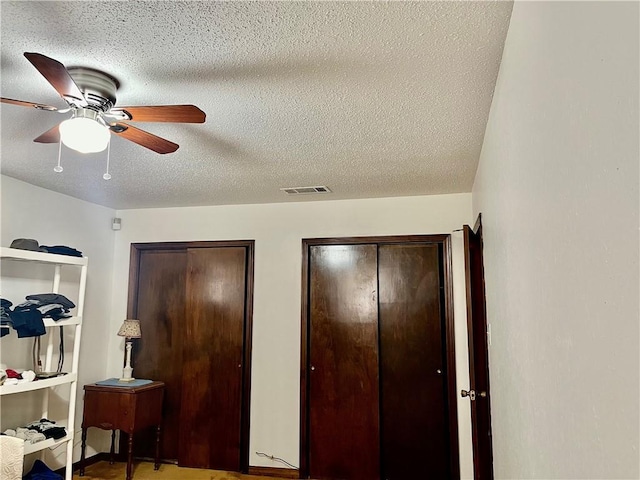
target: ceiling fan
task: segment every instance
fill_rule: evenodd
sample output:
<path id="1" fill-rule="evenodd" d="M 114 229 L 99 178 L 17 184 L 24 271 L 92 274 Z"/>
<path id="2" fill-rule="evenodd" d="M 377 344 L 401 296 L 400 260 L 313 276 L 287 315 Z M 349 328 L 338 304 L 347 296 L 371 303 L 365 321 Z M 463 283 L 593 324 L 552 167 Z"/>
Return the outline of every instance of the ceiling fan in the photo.
<path id="1" fill-rule="evenodd" d="M 57 143 L 61 141 L 68 147 L 83 153 L 99 152 L 106 148 L 112 133 L 161 154 L 172 153 L 178 149 L 179 145 L 133 126 L 126 122 L 150 122 L 205 123 L 206 114 L 195 105 L 130 106 L 116 107 L 116 92 L 119 85 L 116 79 L 105 73 L 97 70 L 81 67 L 66 68 L 63 64 L 42 54 L 27 52 L 23 54 L 45 78 L 68 104 L 69 108 L 59 109 L 53 106 L 1 97 L 0 102 L 60 113 L 72 113 L 71 117 L 33 140 L 39 143 Z"/>

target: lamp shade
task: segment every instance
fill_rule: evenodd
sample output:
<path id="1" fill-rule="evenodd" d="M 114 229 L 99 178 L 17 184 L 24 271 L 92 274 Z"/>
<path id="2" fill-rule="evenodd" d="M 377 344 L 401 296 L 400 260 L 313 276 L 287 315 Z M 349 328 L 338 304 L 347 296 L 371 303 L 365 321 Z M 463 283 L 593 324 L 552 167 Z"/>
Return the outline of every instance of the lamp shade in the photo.
<path id="1" fill-rule="evenodd" d="M 133 319 L 125 319 L 117 334 L 119 336 L 130 338 L 141 338 L 141 331 L 140 324 L 139 320 Z"/>
<path id="2" fill-rule="evenodd" d="M 64 121 L 60 124 L 59 129 L 61 141 L 68 147 L 82 153 L 93 153 L 103 151 L 108 145 L 110 138 L 110 132 L 107 127 L 99 123 L 96 119 L 96 113 L 90 110 L 86 109 L 76 112 L 73 118 Z"/>

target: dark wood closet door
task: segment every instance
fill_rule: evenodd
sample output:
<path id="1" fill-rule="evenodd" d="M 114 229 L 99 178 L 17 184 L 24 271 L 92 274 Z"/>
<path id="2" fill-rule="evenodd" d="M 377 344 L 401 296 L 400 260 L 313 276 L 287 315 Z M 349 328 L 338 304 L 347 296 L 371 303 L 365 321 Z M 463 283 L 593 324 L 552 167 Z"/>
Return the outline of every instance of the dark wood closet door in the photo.
<path id="1" fill-rule="evenodd" d="M 380 338 L 381 414 L 381 449 L 383 478 L 390 480 L 423 479 L 443 479 L 451 477 L 450 468 L 447 398 L 443 341 L 444 325 L 438 245 L 413 244 L 380 245 L 378 255 L 380 300 L 379 304 Z"/>
<path id="2" fill-rule="evenodd" d="M 136 314 L 141 323 L 142 338 L 136 341 L 133 351 L 134 377 L 163 381 L 166 385 L 163 412 L 161 458 L 175 461 L 178 457 L 178 436 L 180 423 L 183 352 L 183 346 L 181 332 L 184 327 L 186 313 L 185 302 L 185 292 L 187 257 L 186 250 L 148 250 L 139 253 Z M 134 438 L 136 456 L 154 457 L 155 441 L 155 431 L 150 430 L 138 433 Z"/>
<path id="3" fill-rule="evenodd" d="M 311 478 L 349 479 L 374 480 L 379 478 L 379 434 L 378 337 L 377 278 L 376 245 L 325 246 L 310 246 L 309 267 L 309 421 L 309 472 Z"/>
<path id="4" fill-rule="evenodd" d="M 182 379 L 182 393 L 179 464 L 183 466 L 240 471 L 243 340 L 245 321 L 246 269 L 246 249 L 241 247 L 188 249 L 188 270 L 186 286 L 188 313 L 182 324 L 185 347 L 183 352 Z"/>

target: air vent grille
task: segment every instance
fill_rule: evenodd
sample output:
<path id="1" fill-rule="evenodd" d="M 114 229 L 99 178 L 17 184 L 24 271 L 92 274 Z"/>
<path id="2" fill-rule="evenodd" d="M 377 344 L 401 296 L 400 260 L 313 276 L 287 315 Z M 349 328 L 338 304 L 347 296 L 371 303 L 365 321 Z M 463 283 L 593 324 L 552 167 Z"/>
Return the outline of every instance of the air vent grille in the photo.
<path id="1" fill-rule="evenodd" d="M 307 186 L 305 187 L 291 187 L 281 188 L 280 190 L 284 192 L 288 195 L 311 194 L 322 194 L 331 193 L 331 190 L 326 186 Z"/>

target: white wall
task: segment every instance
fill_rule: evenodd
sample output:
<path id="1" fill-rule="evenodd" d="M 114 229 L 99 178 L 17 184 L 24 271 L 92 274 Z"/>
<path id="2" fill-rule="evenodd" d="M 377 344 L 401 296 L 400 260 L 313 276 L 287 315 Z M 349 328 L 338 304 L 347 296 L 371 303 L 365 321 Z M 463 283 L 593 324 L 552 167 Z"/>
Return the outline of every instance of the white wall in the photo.
<path id="1" fill-rule="evenodd" d="M 4 175 L 0 179 L 1 201 L 1 224 L 0 241 L 2 246 L 9 246 L 14 238 L 33 238 L 45 245 L 64 244 L 81 250 L 89 259 L 82 340 L 81 344 L 76 417 L 76 433 L 80 428 L 82 412 L 83 385 L 105 378 L 109 328 L 111 320 L 110 309 L 114 239 L 114 232 L 109 228 L 116 211 L 24 183 Z M 2 282 L 2 295 L 15 303 L 23 302 L 25 294 L 51 291 L 51 281 L 54 271 L 45 265 L 40 272 L 24 263 L 19 269 L 3 261 Z M 32 343 L 30 339 L 18 339 L 14 333 L 2 339 L 2 362 L 22 368 L 31 367 L 30 355 Z M 30 394 L 20 394 L 2 398 L 2 427 L 6 428 L 18 426 L 9 423 L 31 414 L 25 406 Z M 77 269 L 62 269 L 61 292 L 77 300 Z M 93 428 L 89 436 L 87 455 L 106 450 L 105 436 L 96 433 Z M 64 463 L 64 447 L 59 447 L 46 459 L 50 467 L 55 468 Z M 71 368 L 72 335 L 65 344 L 68 354 L 64 367 Z M 55 391 L 63 398 L 68 398 L 68 387 L 59 387 Z M 58 420 L 66 415 L 66 408 L 54 408 Z M 76 439 L 75 460 L 79 459 L 79 434 Z M 21 408 L 17 415 L 12 406 Z M 51 395 L 53 403 L 58 396 Z M 58 335 L 55 331 L 56 345 Z"/>
<path id="2" fill-rule="evenodd" d="M 112 375 L 120 374 L 123 343 L 114 335 L 126 312 L 130 244 L 136 242 L 247 239 L 255 239 L 255 274 L 250 451 L 250 464 L 254 466 L 284 466 L 255 455 L 256 451 L 267 452 L 297 465 L 299 460 L 299 379 L 301 272 L 301 238 L 324 237 L 448 233 L 471 221 L 471 194 L 383 199 L 205 207 L 149 209 L 117 211 L 117 215 L 122 218 L 122 230 L 116 233 L 113 293 L 113 314 L 111 320 L 108 372 Z M 468 381 L 464 294 L 456 289 L 456 320 L 459 388 L 468 388 Z M 463 478 L 472 478 L 469 403 L 461 402 L 459 409 L 461 428 L 461 458 Z M 460 238 L 457 233 L 454 242 L 454 264 L 457 288 L 463 285 Z"/>
<path id="3" fill-rule="evenodd" d="M 483 212 L 488 317 L 492 327 L 490 354 L 495 469 L 497 478 L 582 479 L 639 478 L 639 249 L 638 34 L 638 2 L 515 2 L 473 194 L 474 212 Z"/>

